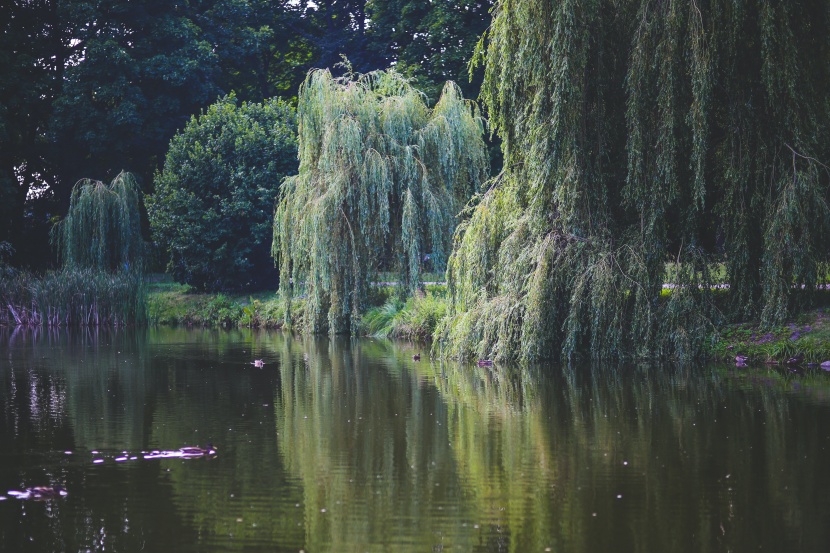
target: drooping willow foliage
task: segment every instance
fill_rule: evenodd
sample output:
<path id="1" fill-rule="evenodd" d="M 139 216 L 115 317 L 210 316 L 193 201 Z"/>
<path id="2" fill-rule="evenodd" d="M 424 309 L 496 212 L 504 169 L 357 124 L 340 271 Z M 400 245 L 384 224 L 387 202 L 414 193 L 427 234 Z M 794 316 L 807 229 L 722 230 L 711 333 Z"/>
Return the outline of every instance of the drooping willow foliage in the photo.
<path id="1" fill-rule="evenodd" d="M 793 309 L 811 301 L 828 262 L 828 195 L 830 146 L 830 4 L 822 0 L 772 2 L 761 0 L 500 0 L 478 58 L 485 63 L 484 99 L 493 127 L 503 142 L 505 170 L 457 232 L 457 245 L 447 265 L 453 305 L 437 332 L 437 345 L 445 355 L 532 359 L 570 357 L 583 352 L 595 357 L 651 355 L 693 355 L 701 351 L 703 338 L 718 320 L 760 316 L 766 324 L 781 322 Z M 713 285 L 722 272 L 729 291 Z"/>
<path id="2" fill-rule="evenodd" d="M 131 174 L 122 172 L 108 185 L 100 181 L 85 179 L 78 182 L 73 189 L 68 214 L 52 229 L 52 239 L 57 248 L 62 265 L 69 269 L 93 269 L 106 272 L 127 271 L 141 271 L 143 267 L 144 243 L 141 232 L 140 212 L 141 192 Z"/>
<path id="3" fill-rule="evenodd" d="M 80 180 L 74 187 L 67 216 L 52 228 L 52 241 L 57 246 L 62 268 L 39 275 L 7 270 L 0 273 L 0 298 L 3 308 L 0 318 L 0 325 L 35 326 L 117 326 L 146 323 L 146 288 L 143 276 L 144 243 L 141 235 L 140 216 L 141 193 L 132 176 L 122 172 L 108 185 L 98 181 Z"/>
<path id="4" fill-rule="evenodd" d="M 280 289 L 287 301 L 294 294 L 307 294 L 305 322 L 311 332 L 355 333 L 365 301 L 370 276 L 377 270 L 397 271 L 401 283 L 411 292 L 418 288 L 423 257 L 429 253 L 435 267 L 444 267 L 457 212 L 487 177 L 487 160 L 483 138 L 483 123 L 475 105 L 463 99 L 457 85 L 448 82 L 438 103 L 431 109 L 424 103 L 424 96 L 393 70 L 335 78 L 326 70 L 311 71 L 300 90 L 298 110 L 300 174 L 285 180 L 274 220 L 273 254 L 280 267 Z"/>

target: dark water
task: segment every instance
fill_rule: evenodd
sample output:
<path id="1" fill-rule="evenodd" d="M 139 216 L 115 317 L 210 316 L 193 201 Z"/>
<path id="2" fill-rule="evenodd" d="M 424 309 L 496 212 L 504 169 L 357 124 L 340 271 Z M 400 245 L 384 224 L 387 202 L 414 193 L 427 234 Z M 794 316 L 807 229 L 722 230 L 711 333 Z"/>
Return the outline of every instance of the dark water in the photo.
<path id="1" fill-rule="evenodd" d="M 793 375 L 772 370 L 711 367 L 610 370 L 601 368 L 503 370 L 413 361 L 411 347 L 375 341 L 304 340 L 277 333 L 162 330 L 139 332 L 0 332 L 0 496 L 0 551 L 221 552 L 505 551 L 522 552 L 829 551 L 830 547 L 830 374 Z M 219 451 L 213 459 L 141 459 L 141 451 L 177 448 L 211 441 Z M 21 501 L 5 491 L 43 485 L 64 485 L 69 496 L 47 501 Z M 267 363 L 262 370 L 249 364 L 260 357 Z M 115 462 L 124 452 L 139 459 Z"/>

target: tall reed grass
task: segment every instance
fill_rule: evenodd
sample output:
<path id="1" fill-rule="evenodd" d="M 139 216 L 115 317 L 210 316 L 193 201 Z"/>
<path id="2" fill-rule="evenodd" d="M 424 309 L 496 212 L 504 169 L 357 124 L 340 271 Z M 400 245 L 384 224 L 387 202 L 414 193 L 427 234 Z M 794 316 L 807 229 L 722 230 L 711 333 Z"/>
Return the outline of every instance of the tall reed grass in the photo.
<path id="1" fill-rule="evenodd" d="M 26 272 L 5 268 L 0 273 L 0 324 L 11 326 L 120 326 L 132 324 L 144 324 L 147 319 L 147 290 L 141 273 L 134 271 L 121 271 L 113 273 L 91 269 L 76 269 L 66 268 L 59 271 L 51 271 L 42 276 L 36 276 Z"/>

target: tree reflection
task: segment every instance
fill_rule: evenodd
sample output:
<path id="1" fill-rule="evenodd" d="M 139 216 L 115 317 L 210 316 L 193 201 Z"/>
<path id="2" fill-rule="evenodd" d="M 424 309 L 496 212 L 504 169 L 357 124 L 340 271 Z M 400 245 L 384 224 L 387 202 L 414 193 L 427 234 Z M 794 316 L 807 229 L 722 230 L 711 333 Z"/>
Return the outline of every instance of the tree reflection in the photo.
<path id="1" fill-rule="evenodd" d="M 277 429 L 287 469 L 302 480 L 306 506 L 306 542 L 311 550 L 344 550 L 416 543 L 415 549 L 444 545 L 473 549 L 521 551 L 563 548 L 575 551 L 620 550 L 706 550 L 775 545 L 780 548 L 827 543 L 828 533 L 823 514 L 800 507 L 822 503 L 816 492 L 830 482 L 817 464 L 828 460 L 825 431 L 808 419 L 816 411 L 797 396 L 783 394 L 780 390 L 732 385 L 721 369 L 621 367 L 540 368 L 511 370 L 411 361 L 412 351 L 380 342 L 343 343 L 310 340 L 287 345 L 280 367 L 282 382 L 277 401 Z M 811 468 L 806 472 L 791 470 L 806 458 Z"/>
<path id="2" fill-rule="evenodd" d="M 779 550 L 821 550 L 830 540 L 830 510 L 824 497 L 830 485 L 828 432 L 830 379 L 823 373 L 725 367 L 573 367 L 493 368 L 412 360 L 413 348 L 384 341 L 297 338 L 280 333 L 162 330 L 71 333 L 57 330 L 0 334 L 9 349 L 0 362 L 0 491 L 34 485 L 64 485 L 70 496 L 55 502 L 6 501 L 0 509 L 0 550 L 185 551 L 279 550 L 336 551 L 528 551 L 747 550 L 761 547 Z M 220 453 L 213 459 L 115 463 L 113 458 L 123 450 L 173 449 L 213 441 Z M 100 450 L 105 463 L 92 465 L 91 449 Z M 262 369 L 249 364 L 254 357 L 266 359 Z"/>

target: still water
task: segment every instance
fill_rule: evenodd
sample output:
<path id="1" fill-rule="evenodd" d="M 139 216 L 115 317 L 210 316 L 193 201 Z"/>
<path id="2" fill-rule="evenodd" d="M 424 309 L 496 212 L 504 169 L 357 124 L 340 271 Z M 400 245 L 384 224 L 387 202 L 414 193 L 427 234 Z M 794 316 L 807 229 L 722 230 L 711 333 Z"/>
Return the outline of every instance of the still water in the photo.
<path id="1" fill-rule="evenodd" d="M 279 333 L 154 329 L 143 332 L 0 332 L 0 552 L 225 552 L 501 551 L 540 552 L 830 551 L 830 375 L 819 372 L 800 375 L 761 368 L 738 370 L 732 367 L 632 367 L 621 371 L 602 367 L 500 369 L 412 360 L 415 347 L 391 342 L 302 339 Z M 143 459 L 143 452 L 210 443 L 218 450 L 214 458 Z M 69 495 L 45 501 L 15 499 L 7 492 L 35 486 L 63 486 Z M 251 365 L 253 359 L 264 359 L 264 369 Z"/>

